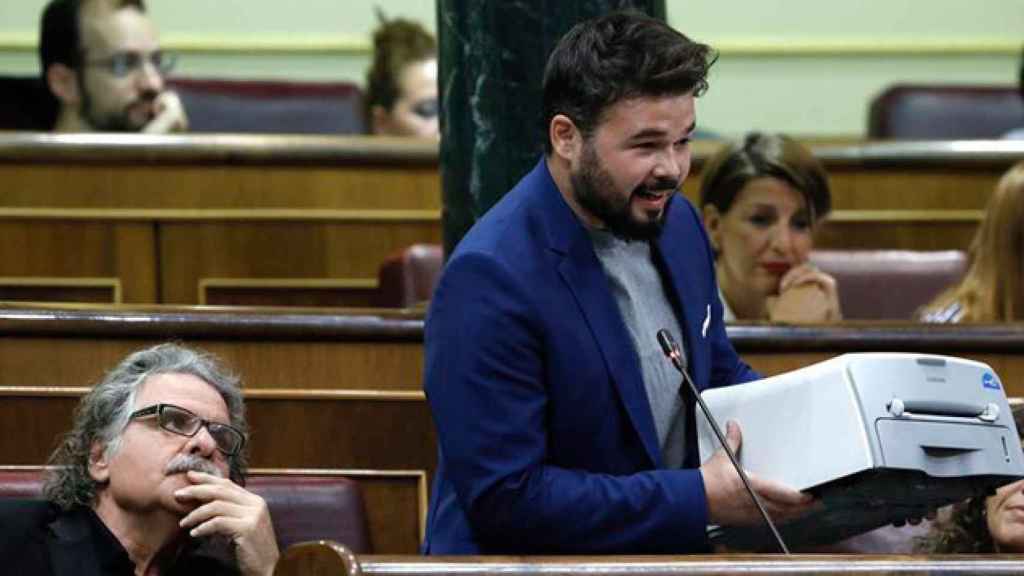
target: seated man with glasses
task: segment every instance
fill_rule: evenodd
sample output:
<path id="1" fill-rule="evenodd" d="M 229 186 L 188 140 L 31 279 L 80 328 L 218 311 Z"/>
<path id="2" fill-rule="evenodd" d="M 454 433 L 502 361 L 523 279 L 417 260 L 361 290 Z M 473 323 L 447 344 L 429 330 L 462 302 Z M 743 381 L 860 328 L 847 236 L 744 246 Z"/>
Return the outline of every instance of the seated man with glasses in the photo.
<path id="1" fill-rule="evenodd" d="M 212 358 L 176 344 L 164 344 L 130 354 L 84 397 L 75 411 L 73 427 L 50 458 L 51 466 L 44 488 L 45 500 L 0 500 L 0 556 L 3 573 L 43 575 L 140 574 L 271 574 L 279 554 L 267 505 L 262 498 L 244 489 L 246 429 L 243 401 L 238 382 Z"/>
<path id="2" fill-rule="evenodd" d="M 144 0 L 50 0 L 43 14 L 39 44 L 39 50 L 44 82 L 57 101 L 58 109 L 54 130 L 62 132 L 91 132 L 95 131 L 163 133 L 185 131 L 189 124 L 179 96 L 165 87 L 165 78 L 174 66 L 176 58 L 161 51 L 155 26 L 146 14 Z"/>

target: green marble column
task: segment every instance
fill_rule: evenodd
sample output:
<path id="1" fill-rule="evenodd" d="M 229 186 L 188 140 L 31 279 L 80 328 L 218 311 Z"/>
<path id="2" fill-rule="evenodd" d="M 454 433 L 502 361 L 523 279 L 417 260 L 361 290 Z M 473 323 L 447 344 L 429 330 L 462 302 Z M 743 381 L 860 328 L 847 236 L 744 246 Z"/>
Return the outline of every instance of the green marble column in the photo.
<path id="1" fill-rule="evenodd" d="M 543 150 L 544 129 L 541 125 L 541 82 L 546 59 L 558 39 L 577 22 L 615 10 L 635 9 L 659 18 L 665 19 L 665 0 L 437 0 L 442 131 L 440 158 L 443 192 L 443 222 L 445 253 L 449 254 L 473 223 L 496 202 L 535 164 Z"/>

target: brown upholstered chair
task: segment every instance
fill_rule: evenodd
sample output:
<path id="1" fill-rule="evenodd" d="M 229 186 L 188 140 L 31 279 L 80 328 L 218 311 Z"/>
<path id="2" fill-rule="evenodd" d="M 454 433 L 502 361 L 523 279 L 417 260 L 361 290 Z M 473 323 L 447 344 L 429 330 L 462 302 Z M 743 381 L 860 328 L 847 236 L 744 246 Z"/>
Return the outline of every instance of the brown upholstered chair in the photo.
<path id="1" fill-rule="evenodd" d="M 874 139 L 997 139 L 1010 130 L 1024 126 L 1024 102 L 1017 86 L 925 85 L 898 84 L 888 88 L 872 100 L 869 113 L 868 137 Z"/>
<path id="2" fill-rule="evenodd" d="M 812 252 L 810 259 L 818 267 L 835 277 L 838 284 L 841 309 L 845 319 L 913 319 L 916 311 L 962 277 L 966 266 L 966 255 L 960 250 L 943 251 L 867 250 L 861 251 L 817 250 Z"/>
<path id="3" fill-rule="evenodd" d="M 442 246 L 435 244 L 414 244 L 390 255 L 381 266 L 379 270 L 379 306 L 404 308 L 422 304 L 429 300 L 444 263 Z"/>
<path id="4" fill-rule="evenodd" d="M 293 473 L 286 471 L 256 471 L 248 477 L 247 487 L 264 498 L 269 506 L 279 547 L 282 551 L 293 543 L 317 540 L 334 540 L 356 553 L 371 553 L 372 549 L 362 494 L 357 483 L 340 475 L 307 473 Z M 0 467 L 0 498 L 40 498 L 42 485 L 42 467 Z"/>

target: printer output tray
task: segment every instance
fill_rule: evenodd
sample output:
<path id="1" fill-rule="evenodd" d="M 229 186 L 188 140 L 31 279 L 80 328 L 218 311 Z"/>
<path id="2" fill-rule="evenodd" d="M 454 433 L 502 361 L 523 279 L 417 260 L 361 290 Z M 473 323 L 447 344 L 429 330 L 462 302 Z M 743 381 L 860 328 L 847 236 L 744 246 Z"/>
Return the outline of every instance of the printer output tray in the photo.
<path id="1" fill-rule="evenodd" d="M 809 514 L 776 526 L 787 545 L 794 551 L 829 544 L 890 524 L 914 517 L 923 517 L 928 511 L 975 496 L 991 493 L 995 488 L 1014 481 L 1015 477 L 994 475 L 948 478 L 936 478 L 919 471 L 890 469 L 873 469 L 832 481 L 809 490 L 821 503 Z M 766 525 L 750 527 L 718 527 L 710 533 L 711 543 L 724 545 L 731 550 L 779 551 Z"/>

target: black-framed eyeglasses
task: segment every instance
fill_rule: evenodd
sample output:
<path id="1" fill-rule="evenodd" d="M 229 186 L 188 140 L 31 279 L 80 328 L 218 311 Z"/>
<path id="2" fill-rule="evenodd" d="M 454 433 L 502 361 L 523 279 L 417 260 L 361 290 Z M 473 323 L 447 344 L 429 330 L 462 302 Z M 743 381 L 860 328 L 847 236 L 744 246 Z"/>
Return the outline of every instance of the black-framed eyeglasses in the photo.
<path id="1" fill-rule="evenodd" d="M 115 77 L 123 78 L 140 71 L 147 61 L 163 76 L 171 72 L 177 63 L 177 55 L 158 50 L 150 53 L 128 52 L 118 52 L 108 57 L 84 60 L 84 65 L 102 68 Z"/>
<path id="2" fill-rule="evenodd" d="M 242 432 L 229 425 L 210 421 L 202 418 L 188 410 L 172 404 L 159 403 L 133 412 L 128 419 L 133 420 L 156 416 L 158 424 L 161 428 L 172 433 L 188 437 L 194 437 L 204 425 L 220 451 L 228 456 L 233 456 L 239 453 L 245 444 L 245 438 Z"/>

